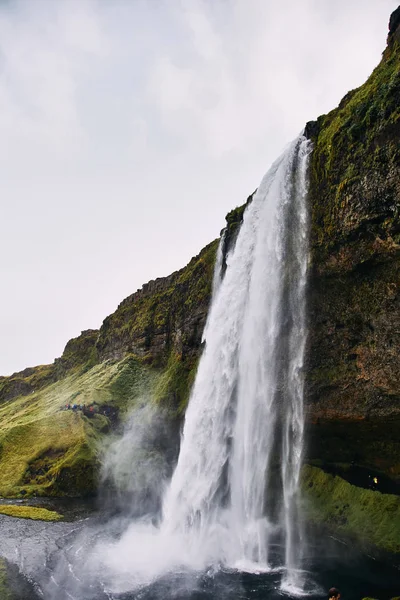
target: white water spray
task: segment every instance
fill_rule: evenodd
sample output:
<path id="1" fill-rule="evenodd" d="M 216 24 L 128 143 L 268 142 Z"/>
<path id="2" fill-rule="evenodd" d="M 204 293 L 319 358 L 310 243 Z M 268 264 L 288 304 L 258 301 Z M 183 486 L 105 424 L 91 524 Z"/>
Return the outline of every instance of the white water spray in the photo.
<path id="1" fill-rule="evenodd" d="M 303 383 L 301 374 L 306 336 L 305 317 L 305 292 L 307 259 L 306 167 L 311 144 L 300 137 L 274 164 L 263 180 L 244 216 L 244 220 L 234 249 L 228 257 L 225 277 L 214 295 L 206 330 L 206 345 L 187 410 L 179 460 L 164 502 L 163 530 L 187 535 L 213 548 L 211 558 L 243 568 L 268 569 L 271 565 L 270 552 L 277 539 L 283 539 L 287 586 L 293 585 L 301 544 L 301 534 L 297 503 L 299 476 L 303 444 Z"/>

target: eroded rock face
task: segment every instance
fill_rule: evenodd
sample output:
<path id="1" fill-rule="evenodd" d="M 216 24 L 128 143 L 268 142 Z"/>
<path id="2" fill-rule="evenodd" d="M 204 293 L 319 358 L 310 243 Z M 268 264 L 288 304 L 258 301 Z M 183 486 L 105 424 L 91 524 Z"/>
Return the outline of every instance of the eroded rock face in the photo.
<path id="1" fill-rule="evenodd" d="M 384 470 L 394 478 L 400 478 L 400 442 L 395 432 L 400 420 L 400 85 L 400 45 L 395 36 L 389 36 L 389 44 L 383 55 L 382 61 L 365 84 L 345 97 L 337 109 L 321 117 L 308 130 L 315 147 L 311 160 L 310 200 L 312 217 L 311 240 L 312 267 L 309 288 L 309 315 L 310 329 L 307 358 L 307 400 L 310 429 L 309 458 L 320 458 L 322 453 L 326 462 L 355 462 Z M 391 32 L 396 30 L 400 16 L 399 8 L 391 18 Z"/>
<path id="2" fill-rule="evenodd" d="M 201 338 L 208 310 L 211 292 L 212 277 L 218 241 L 217 239 L 205 248 L 183 269 L 167 277 L 157 279 L 146 284 L 139 290 L 124 300 L 113 314 L 106 318 L 102 325 L 96 346 L 100 360 L 118 360 L 130 352 L 142 358 L 147 363 L 157 367 L 166 366 L 171 350 L 185 358 L 197 356 L 201 343 Z"/>
<path id="3" fill-rule="evenodd" d="M 398 33 L 398 29 L 400 25 L 400 6 L 391 14 L 389 22 L 389 37 L 397 33 Z"/>
<path id="4" fill-rule="evenodd" d="M 35 367 L 27 368 L 20 372 L 15 373 L 8 377 L 0 377 L 0 403 L 11 400 L 16 397 L 29 395 L 35 391 L 42 388 L 51 383 L 55 380 L 55 376 L 54 365 L 42 365 Z"/>
<path id="5" fill-rule="evenodd" d="M 93 366 L 97 361 L 97 357 L 96 344 L 99 332 L 98 330 L 93 330 L 89 329 L 81 332 L 81 335 L 68 341 L 63 352 L 62 356 L 54 360 L 54 365 L 57 378 L 62 377 L 70 371 L 78 367 L 89 366 Z"/>

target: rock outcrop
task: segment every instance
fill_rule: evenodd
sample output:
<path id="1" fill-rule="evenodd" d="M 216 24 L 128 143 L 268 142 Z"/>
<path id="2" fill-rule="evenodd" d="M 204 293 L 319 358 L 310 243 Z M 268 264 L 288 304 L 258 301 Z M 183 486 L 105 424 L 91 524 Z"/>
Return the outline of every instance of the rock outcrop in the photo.
<path id="1" fill-rule="evenodd" d="M 388 45 L 378 66 L 364 85 L 346 95 L 336 109 L 307 126 L 306 131 L 314 143 L 310 172 L 311 240 L 311 267 L 309 309 L 310 330 L 307 359 L 307 400 L 310 429 L 309 458 L 331 463 L 356 463 L 380 471 L 400 481 L 400 441 L 397 433 L 400 423 L 400 101 L 400 42 L 396 36 L 400 14 L 398 10 L 392 15 Z"/>

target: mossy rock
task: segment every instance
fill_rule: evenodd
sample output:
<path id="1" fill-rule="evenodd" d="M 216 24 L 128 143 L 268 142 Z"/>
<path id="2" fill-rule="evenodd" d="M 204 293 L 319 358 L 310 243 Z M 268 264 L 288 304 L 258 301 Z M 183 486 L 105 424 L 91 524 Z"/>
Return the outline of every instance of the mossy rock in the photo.
<path id="1" fill-rule="evenodd" d="M 182 417 L 186 410 L 192 385 L 193 385 L 197 371 L 198 359 L 195 358 L 190 361 L 188 360 L 184 361 L 181 354 L 171 352 L 167 367 L 160 376 L 155 387 L 154 394 L 154 398 L 157 403 L 161 404 L 169 409 L 171 416 Z"/>
<path id="2" fill-rule="evenodd" d="M 362 87 L 347 93 L 337 108 L 308 126 L 305 131 L 312 139 L 314 148 L 310 158 L 309 198 L 311 222 L 311 258 L 308 301 L 309 317 L 308 349 L 305 365 L 307 414 L 311 422 L 308 458 L 334 462 L 352 462 L 382 471 L 396 482 L 400 482 L 399 437 L 396 429 L 400 413 L 400 387 L 398 374 L 400 369 L 400 176 L 400 46 L 397 36 L 391 36 L 380 63 Z"/>
<path id="3" fill-rule="evenodd" d="M 368 551 L 374 550 L 381 551 L 400 556 L 400 497 L 390 494 L 383 494 L 379 492 L 361 488 L 352 485 L 340 477 L 329 474 L 314 466 L 304 465 L 302 472 L 302 486 L 305 514 L 309 521 L 318 524 L 324 524 L 337 535 L 342 535 L 351 539 L 361 547 Z"/>
<path id="4" fill-rule="evenodd" d="M 33 496 L 57 496 L 82 497 L 96 494 L 100 467 L 100 454 L 104 448 L 105 437 L 122 421 L 137 402 L 160 402 L 172 419 L 181 418 L 187 399 L 195 365 L 192 361 L 170 360 L 166 369 L 150 368 L 140 357 L 129 355 L 121 361 L 102 363 L 84 372 L 78 369 L 61 379 L 28 396 L 20 396 L 0 405 L 0 496 L 11 498 L 27 498 Z M 73 403 L 79 403 L 81 410 L 65 409 Z M 94 408 L 93 412 L 89 412 L 88 406 Z"/>
<path id="5" fill-rule="evenodd" d="M 398 142 L 400 131 L 400 44 L 393 38 L 384 52 L 382 59 L 365 84 L 347 94 L 336 109 L 320 117 L 312 128 L 308 128 L 314 144 L 310 165 L 310 195 L 312 206 L 312 229 L 311 234 L 313 263 L 320 268 L 333 271 L 347 271 L 358 263 L 373 259 L 396 250 L 396 238 L 398 234 L 399 212 L 397 179 L 399 167 L 400 148 Z M 375 243 L 378 237 L 381 243 Z"/>
<path id="6" fill-rule="evenodd" d="M 64 517 L 60 513 L 43 508 L 39 507 L 28 506 L 14 505 L 10 505 L 0 504 L 0 514 L 13 517 L 26 519 L 46 521 L 59 521 Z"/>
<path id="7" fill-rule="evenodd" d="M 214 266 L 219 240 L 215 240 L 207 246 L 182 269 L 165 278 L 160 278 L 150 282 L 122 302 L 114 313 L 105 319 L 102 325 L 96 346 L 101 360 L 122 358 L 129 353 L 136 355 L 148 364 L 158 368 L 166 368 L 172 350 L 182 353 L 185 357 L 192 354 L 197 355 L 201 345 L 201 337 L 210 301 Z"/>

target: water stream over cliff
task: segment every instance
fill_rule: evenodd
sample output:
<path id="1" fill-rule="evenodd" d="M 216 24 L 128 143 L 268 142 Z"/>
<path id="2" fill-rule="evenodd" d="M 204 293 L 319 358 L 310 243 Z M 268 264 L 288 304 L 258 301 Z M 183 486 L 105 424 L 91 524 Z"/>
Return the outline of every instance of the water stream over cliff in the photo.
<path id="1" fill-rule="evenodd" d="M 267 570 L 273 567 L 284 567 L 284 585 L 289 587 L 300 583 L 297 570 L 301 554 L 301 526 L 297 507 L 298 484 L 303 442 L 303 385 L 301 373 L 306 333 L 305 320 L 305 292 L 307 261 L 306 169 L 310 145 L 303 137 L 291 145 L 266 174 L 246 213 L 235 247 L 228 257 L 226 274 L 214 295 L 205 334 L 206 343 L 187 411 L 178 464 L 165 499 L 163 528 L 172 533 L 178 532 L 206 548 L 211 560 L 248 570 Z M 284 562 L 277 565 L 269 555 L 278 541 L 284 544 Z"/>

